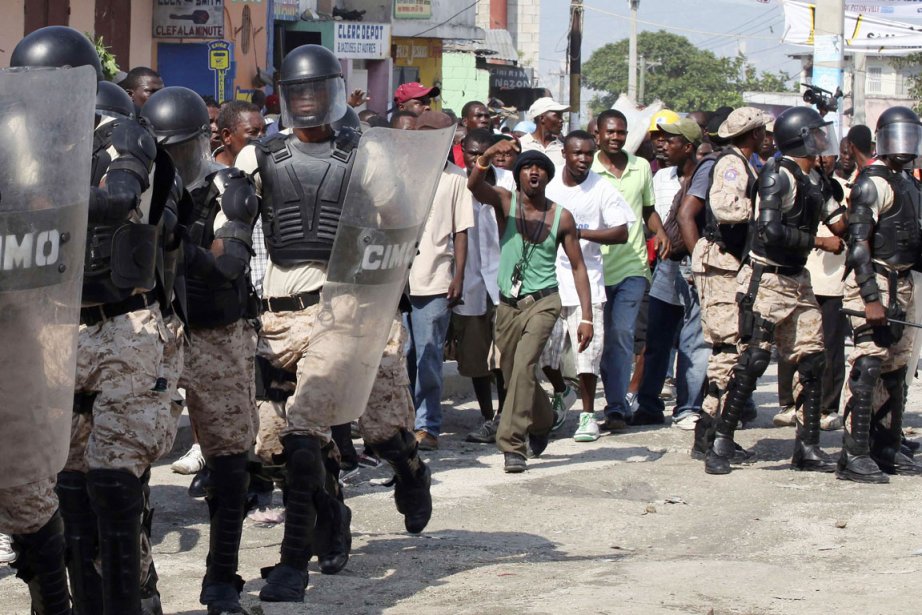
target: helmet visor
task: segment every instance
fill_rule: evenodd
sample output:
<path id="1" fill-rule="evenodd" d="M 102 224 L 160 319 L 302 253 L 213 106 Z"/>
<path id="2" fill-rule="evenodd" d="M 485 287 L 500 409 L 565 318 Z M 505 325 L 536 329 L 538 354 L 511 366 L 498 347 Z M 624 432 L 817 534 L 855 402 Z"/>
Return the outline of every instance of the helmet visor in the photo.
<path id="1" fill-rule="evenodd" d="M 297 128 L 307 128 L 331 124 L 342 117 L 346 112 L 347 103 L 344 80 L 337 76 L 324 79 L 286 83 L 279 85 L 282 121 L 286 127 Z"/>
<path id="2" fill-rule="evenodd" d="M 210 159 L 209 135 L 200 134 L 193 138 L 177 144 L 164 145 L 164 148 L 170 156 L 185 186 L 191 186 L 204 175 L 206 167 L 206 161 Z"/>
<path id="3" fill-rule="evenodd" d="M 837 156 L 839 153 L 839 140 L 833 125 L 830 123 L 815 127 L 803 129 L 805 133 L 803 137 L 806 156 Z"/>
<path id="4" fill-rule="evenodd" d="M 898 122 L 885 125 L 876 132 L 876 151 L 879 156 L 888 155 L 907 155 L 915 157 L 922 156 L 922 125 L 905 122 Z"/>

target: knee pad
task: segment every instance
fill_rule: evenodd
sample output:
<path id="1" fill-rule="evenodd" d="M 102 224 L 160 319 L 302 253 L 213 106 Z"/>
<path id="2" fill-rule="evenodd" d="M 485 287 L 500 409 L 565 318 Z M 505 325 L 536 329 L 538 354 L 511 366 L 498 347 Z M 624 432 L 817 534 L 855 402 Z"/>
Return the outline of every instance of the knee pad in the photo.
<path id="1" fill-rule="evenodd" d="M 797 370 L 802 382 L 809 380 L 815 380 L 821 378 L 826 364 L 824 353 L 816 353 L 804 357 L 797 365 Z"/>
<path id="2" fill-rule="evenodd" d="M 856 360 L 849 375 L 849 385 L 853 391 L 861 391 L 872 393 L 874 385 L 881 375 L 881 367 L 882 361 L 879 357 L 862 356 Z"/>
<path id="3" fill-rule="evenodd" d="M 282 441 L 286 456 L 287 476 L 288 484 L 299 483 L 311 490 L 321 490 L 324 485 L 325 471 L 320 441 L 310 436 L 289 435 L 284 437 Z"/>
<path id="4" fill-rule="evenodd" d="M 769 364 L 771 357 L 770 351 L 756 346 L 749 346 L 741 355 L 738 363 L 734 370 L 742 373 L 756 380 L 763 375 Z"/>

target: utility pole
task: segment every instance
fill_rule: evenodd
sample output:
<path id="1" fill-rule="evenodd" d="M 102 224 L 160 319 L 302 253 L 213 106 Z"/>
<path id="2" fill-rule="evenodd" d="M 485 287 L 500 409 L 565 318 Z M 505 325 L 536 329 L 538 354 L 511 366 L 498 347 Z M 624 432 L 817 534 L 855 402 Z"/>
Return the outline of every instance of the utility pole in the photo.
<path id="1" fill-rule="evenodd" d="M 631 22 L 629 44 L 628 73 L 628 96 L 636 102 L 637 94 L 637 13 L 640 0 L 629 0 L 631 13 Z"/>
<path id="2" fill-rule="evenodd" d="M 569 129 L 572 130 L 581 128 L 580 116 L 581 96 L 581 47 L 582 43 L 583 7 L 582 0 L 571 0 L 571 19 L 569 39 L 569 64 L 570 84 L 569 103 L 570 107 L 569 122 Z"/>
<path id="3" fill-rule="evenodd" d="M 639 57 L 639 79 L 638 96 L 635 102 L 639 105 L 643 105 L 645 90 L 645 82 L 646 62 L 645 57 L 642 53 Z"/>
<path id="4" fill-rule="evenodd" d="M 853 50 L 853 63 L 852 98 L 853 107 L 852 124 L 853 125 L 866 123 L 865 97 L 866 77 L 866 63 L 867 55 Z"/>
<path id="5" fill-rule="evenodd" d="M 812 84 L 832 92 L 841 91 L 843 86 L 844 60 L 844 0 L 828 0 L 816 4 L 814 44 L 814 58 Z M 842 105 L 841 100 L 832 122 L 838 135 L 842 135 Z"/>

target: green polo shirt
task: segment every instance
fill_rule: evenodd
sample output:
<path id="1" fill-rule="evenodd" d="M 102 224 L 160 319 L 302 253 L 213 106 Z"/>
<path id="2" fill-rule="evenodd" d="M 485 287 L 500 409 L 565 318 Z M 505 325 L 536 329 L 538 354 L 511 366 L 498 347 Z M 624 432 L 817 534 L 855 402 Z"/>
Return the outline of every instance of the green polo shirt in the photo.
<path id="1" fill-rule="evenodd" d="M 647 263 L 647 254 L 643 218 L 643 207 L 653 207 L 655 203 L 651 169 L 648 161 L 628 153 L 628 161 L 621 178 L 614 177 L 599 160 L 597 152 L 592 169 L 607 180 L 622 194 L 634 213 L 637 223 L 631 225 L 626 244 L 602 245 L 605 285 L 609 286 L 617 284 L 631 276 L 644 276 L 649 282 L 651 278 L 650 269 Z"/>

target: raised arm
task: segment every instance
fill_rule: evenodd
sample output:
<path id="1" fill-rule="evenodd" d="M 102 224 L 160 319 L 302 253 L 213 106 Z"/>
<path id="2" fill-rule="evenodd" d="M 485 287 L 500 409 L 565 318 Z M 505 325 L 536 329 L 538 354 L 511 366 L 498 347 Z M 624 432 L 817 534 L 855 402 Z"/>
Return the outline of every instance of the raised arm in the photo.
<path id="1" fill-rule="evenodd" d="M 481 156 L 477 158 L 468 178 L 468 188 L 479 202 L 493 207 L 496 213 L 497 221 L 502 232 L 509 213 L 511 200 L 511 193 L 506 189 L 488 184 L 486 178 L 493 156 L 499 153 L 507 153 L 518 150 L 517 144 L 507 140 L 501 140 L 492 146 Z"/>

